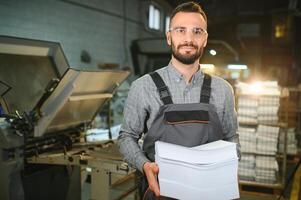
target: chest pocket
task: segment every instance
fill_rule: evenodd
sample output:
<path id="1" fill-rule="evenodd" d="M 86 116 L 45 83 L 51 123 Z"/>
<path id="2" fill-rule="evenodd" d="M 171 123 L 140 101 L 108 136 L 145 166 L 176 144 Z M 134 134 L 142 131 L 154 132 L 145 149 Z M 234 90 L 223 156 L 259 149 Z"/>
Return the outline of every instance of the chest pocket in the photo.
<path id="1" fill-rule="evenodd" d="M 172 125 L 190 123 L 204 123 L 208 124 L 209 122 L 209 115 L 208 111 L 200 110 L 192 110 L 190 111 L 169 111 L 164 113 L 164 119 L 167 124 Z"/>

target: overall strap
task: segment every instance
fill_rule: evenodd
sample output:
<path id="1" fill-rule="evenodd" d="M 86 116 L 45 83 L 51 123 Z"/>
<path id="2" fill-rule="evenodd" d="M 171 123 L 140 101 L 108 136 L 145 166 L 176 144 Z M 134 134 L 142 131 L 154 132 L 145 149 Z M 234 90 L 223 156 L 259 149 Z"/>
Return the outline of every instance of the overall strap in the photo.
<path id="1" fill-rule="evenodd" d="M 203 84 L 202 86 L 200 100 L 201 103 L 205 103 L 209 104 L 211 91 L 211 76 L 205 73 L 204 76 Z"/>
<path id="2" fill-rule="evenodd" d="M 161 76 L 156 72 L 151 72 L 150 75 L 154 82 L 158 90 L 160 98 L 165 105 L 169 104 L 173 104 L 171 96 L 168 88 L 164 82 Z"/>

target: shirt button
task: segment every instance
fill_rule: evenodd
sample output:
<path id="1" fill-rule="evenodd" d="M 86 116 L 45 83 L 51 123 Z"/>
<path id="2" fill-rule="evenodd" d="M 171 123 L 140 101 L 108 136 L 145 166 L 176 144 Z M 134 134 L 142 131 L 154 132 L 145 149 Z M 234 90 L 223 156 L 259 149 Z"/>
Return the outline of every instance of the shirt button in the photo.
<path id="1" fill-rule="evenodd" d="M 175 81 L 179 83 L 181 80 L 180 78 L 179 78 Z"/>

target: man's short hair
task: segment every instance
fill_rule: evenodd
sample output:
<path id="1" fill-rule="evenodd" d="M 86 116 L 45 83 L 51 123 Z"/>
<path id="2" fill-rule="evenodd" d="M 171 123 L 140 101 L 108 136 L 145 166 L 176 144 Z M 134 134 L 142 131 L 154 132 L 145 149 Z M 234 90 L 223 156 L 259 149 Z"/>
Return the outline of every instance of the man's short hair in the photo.
<path id="1" fill-rule="evenodd" d="M 207 22 L 207 18 L 205 13 L 200 5 L 195 2 L 194 2 L 190 1 L 192 2 L 187 2 L 179 5 L 175 8 L 171 14 L 170 18 L 170 22 L 171 22 L 174 16 L 179 12 L 188 12 L 197 13 L 201 14 L 206 22 Z"/>

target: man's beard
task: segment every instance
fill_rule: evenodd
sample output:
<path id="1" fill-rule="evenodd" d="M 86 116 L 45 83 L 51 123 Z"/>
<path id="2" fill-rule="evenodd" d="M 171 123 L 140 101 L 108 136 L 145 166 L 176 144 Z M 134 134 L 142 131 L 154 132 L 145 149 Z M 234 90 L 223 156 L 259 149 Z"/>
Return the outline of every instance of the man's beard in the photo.
<path id="1" fill-rule="evenodd" d="M 191 43 L 183 44 L 180 45 L 176 48 L 173 42 L 171 40 L 171 45 L 172 55 L 179 61 L 184 64 L 188 64 L 186 65 L 192 64 L 197 60 L 199 60 L 203 53 L 204 48 L 197 49 L 199 48 L 195 45 Z M 185 46 L 194 47 L 196 50 L 197 51 L 193 54 L 181 54 L 179 51 L 180 48 L 182 47 Z"/>

